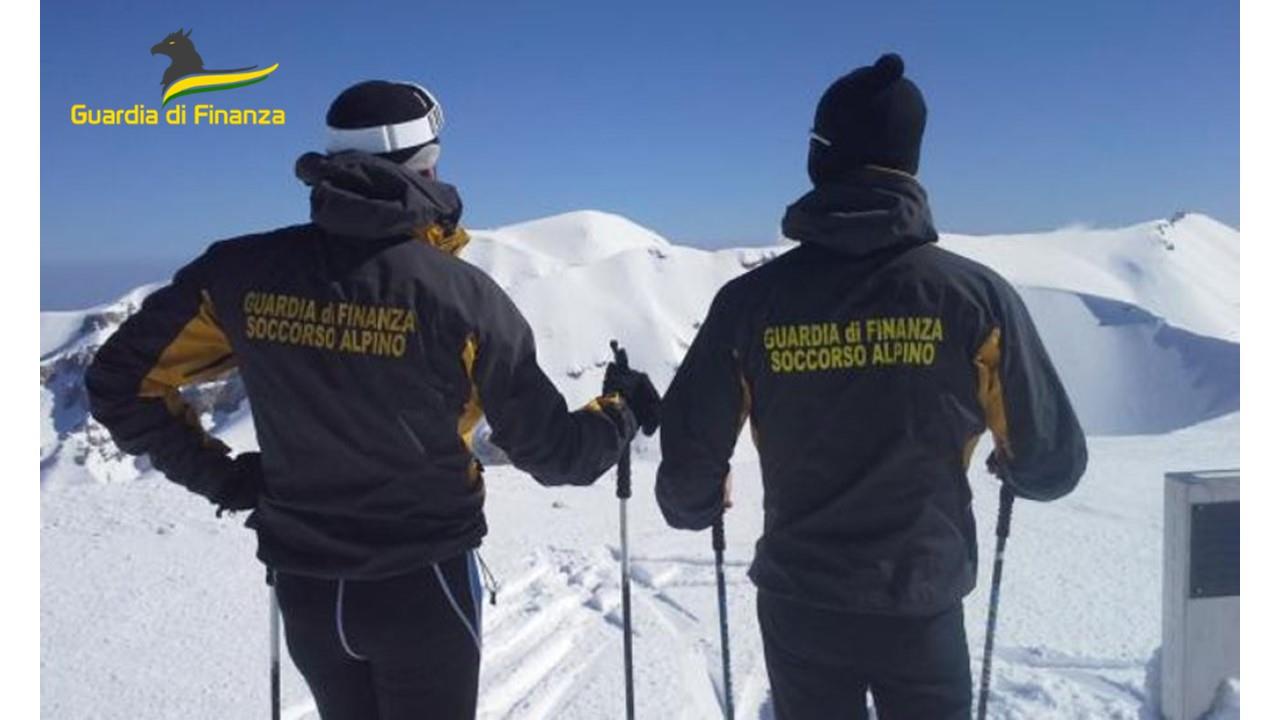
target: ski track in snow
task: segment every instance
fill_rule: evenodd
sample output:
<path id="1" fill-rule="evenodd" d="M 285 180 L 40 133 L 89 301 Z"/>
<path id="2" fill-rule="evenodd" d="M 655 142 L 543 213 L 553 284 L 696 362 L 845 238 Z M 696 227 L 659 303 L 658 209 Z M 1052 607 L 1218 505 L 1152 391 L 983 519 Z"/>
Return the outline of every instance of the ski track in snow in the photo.
<path id="1" fill-rule="evenodd" d="M 621 614 L 620 553 L 615 546 L 607 546 L 608 556 L 564 549 L 536 553 L 530 561 L 533 567 L 512 584 L 521 591 L 520 600 L 485 623 L 485 653 L 482 668 L 482 698 L 477 716 L 484 718 L 553 718 L 560 707 L 572 704 L 578 679 L 594 666 L 606 647 L 621 648 L 623 625 Z M 679 678 L 694 705 L 686 710 L 686 717 L 712 717 L 722 713 L 718 647 L 712 649 L 696 636 L 701 619 L 662 590 L 682 574 L 679 564 L 654 558 L 643 561 L 633 560 L 631 589 L 633 618 L 635 643 L 652 643 L 655 630 L 663 636 L 661 645 L 678 653 Z"/>

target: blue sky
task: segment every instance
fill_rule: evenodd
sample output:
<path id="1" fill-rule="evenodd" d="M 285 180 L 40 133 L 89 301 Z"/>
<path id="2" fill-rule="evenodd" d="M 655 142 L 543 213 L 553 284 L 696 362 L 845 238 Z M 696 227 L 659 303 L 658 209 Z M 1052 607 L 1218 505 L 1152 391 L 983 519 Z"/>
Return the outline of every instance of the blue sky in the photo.
<path id="1" fill-rule="evenodd" d="M 262 3 L 64 2 L 41 6 L 41 194 L 42 308 L 70 307 L 104 299 L 147 279 L 158 279 L 218 238 L 306 220 L 306 192 L 291 173 L 295 157 L 321 143 L 326 104 L 347 84 L 373 77 L 420 80 L 441 97 L 447 116 L 441 172 L 462 191 L 468 226 L 489 227 L 580 208 L 619 212 L 677 242 L 708 247 L 771 242 L 785 206 L 808 188 L 804 158 L 814 103 L 832 79 L 890 49 L 901 53 L 931 107 L 920 173 L 943 230 L 978 233 L 1048 229 L 1072 223 L 1123 225 L 1191 208 L 1239 225 L 1239 12 L 1237 3 L 1184 0 L 1165 2 L 756 2 Z M 208 68 L 280 63 L 280 71 L 258 86 L 185 98 L 224 107 L 283 107 L 289 120 L 283 127 L 76 127 L 69 122 L 72 103 L 96 107 L 159 106 L 159 81 L 168 61 L 147 51 L 165 35 L 187 27 Z"/>

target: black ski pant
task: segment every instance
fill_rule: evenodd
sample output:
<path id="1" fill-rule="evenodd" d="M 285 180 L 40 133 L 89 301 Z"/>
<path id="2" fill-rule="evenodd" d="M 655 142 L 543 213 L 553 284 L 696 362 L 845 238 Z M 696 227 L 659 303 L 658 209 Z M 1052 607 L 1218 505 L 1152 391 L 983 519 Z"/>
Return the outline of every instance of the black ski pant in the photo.
<path id="1" fill-rule="evenodd" d="M 276 574 L 276 587 L 290 655 L 309 686 L 323 720 L 469 720 L 475 716 L 480 662 L 481 590 L 473 553 L 468 553 L 402 576 L 370 581 L 318 579 L 281 573 Z"/>
<path id="2" fill-rule="evenodd" d="M 872 693 L 878 720 L 958 720 L 970 718 L 972 694 L 969 655 L 961 604 L 931 617 L 901 617 L 852 614 L 813 607 L 760 592 L 757 603 L 774 713 L 777 720 L 839 720 L 868 718 L 867 693 Z"/>

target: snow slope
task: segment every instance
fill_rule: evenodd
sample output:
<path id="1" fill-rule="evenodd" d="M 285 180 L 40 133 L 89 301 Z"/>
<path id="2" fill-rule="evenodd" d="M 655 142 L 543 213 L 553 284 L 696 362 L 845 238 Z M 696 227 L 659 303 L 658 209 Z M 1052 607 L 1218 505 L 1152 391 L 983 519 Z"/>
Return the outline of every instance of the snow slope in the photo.
<path id="1" fill-rule="evenodd" d="M 45 717 L 119 719 L 142 717 L 204 719 L 263 716 L 267 705 L 266 593 L 251 534 L 234 518 L 215 519 L 207 503 L 150 473 L 131 483 L 50 484 L 42 493 L 42 700 Z M 1146 691 L 1148 661 L 1159 642 L 1163 471 L 1237 464 L 1238 414 L 1167 435 L 1094 438 L 1090 472 L 1078 491 L 1059 503 L 1018 505 L 1006 566 L 991 718 L 1036 720 L 1114 718 L 1156 720 Z M 488 471 L 490 533 L 482 551 L 501 584 L 497 606 L 485 605 L 480 718 L 587 720 L 622 716 L 622 681 L 616 500 L 609 480 L 588 488 L 545 489 L 508 467 Z M 666 529 L 652 498 L 654 458 L 648 455 L 634 463 L 635 498 L 629 507 L 634 574 L 638 717 L 707 720 L 718 717 L 718 639 L 715 587 L 709 536 Z M 772 718 L 754 606 L 754 589 L 744 575 L 762 522 L 759 467 L 748 448 L 734 462 L 736 505 L 728 517 L 728 571 L 735 696 L 740 717 Z M 973 474 L 983 573 L 965 611 L 977 678 L 996 500 L 996 482 L 977 470 Z M 314 720 L 306 690 L 291 666 L 285 666 L 286 717 Z"/>
<path id="2" fill-rule="evenodd" d="M 1091 468 L 1079 492 L 1056 504 L 1019 506 L 1007 572 L 993 718 L 1149 718 L 1145 667 L 1158 641 L 1162 472 L 1237 464 L 1239 388 L 1238 233 L 1204 216 L 1188 215 L 1115 230 L 1070 229 L 1038 235 L 989 237 L 943 236 L 943 246 L 987 263 L 1013 280 L 1026 300 L 1091 436 Z M 86 413 L 81 374 L 93 352 L 154 286 L 147 286 L 111 304 L 76 313 L 42 313 L 42 701 L 46 717 L 248 718 L 265 707 L 265 592 L 250 533 L 232 518 L 215 519 L 206 503 L 151 473 L 145 461 L 121 455 Z M 616 503 L 608 481 L 587 489 L 546 490 L 511 468 L 490 468 L 486 558 L 504 583 L 497 607 L 486 606 L 481 717 L 590 718 L 618 716 L 621 706 Z M 541 364 L 574 404 L 596 394 L 613 336 L 627 345 L 633 362 L 665 387 L 720 284 L 788 249 L 786 245 L 712 252 L 676 246 L 614 214 L 582 211 L 489 231 L 476 231 L 464 255 L 504 285 L 535 328 Z M 648 440 L 637 444 L 636 500 L 631 503 L 637 623 L 636 655 L 641 717 L 709 718 L 718 715 L 718 641 L 708 538 L 665 529 L 650 495 L 656 448 Z M 759 468 L 748 440 L 735 457 L 737 505 L 728 524 L 736 699 L 743 717 L 772 717 L 746 569 L 760 526 Z M 237 379 L 188 390 L 208 426 L 238 450 L 255 447 L 252 421 Z M 976 505 L 985 545 L 994 504 L 993 484 L 974 472 Z M 291 668 L 285 678 L 291 718 L 310 718 L 305 690 Z M 980 650 L 984 596 L 977 592 L 967 605 L 971 645 Z"/>

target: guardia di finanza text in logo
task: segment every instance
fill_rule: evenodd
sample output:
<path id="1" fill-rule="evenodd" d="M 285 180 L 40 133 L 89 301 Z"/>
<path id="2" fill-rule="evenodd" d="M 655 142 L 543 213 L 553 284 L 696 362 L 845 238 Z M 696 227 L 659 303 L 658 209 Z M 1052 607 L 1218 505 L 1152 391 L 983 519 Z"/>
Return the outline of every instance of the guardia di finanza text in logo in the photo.
<path id="1" fill-rule="evenodd" d="M 169 57 L 170 63 L 161 79 L 162 93 L 161 109 L 150 108 L 140 103 L 128 108 L 93 109 L 82 103 L 71 106 L 71 118 L 74 125 L 159 125 L 162 118 L 167 125 L 284 125 L 285 112 L 279 108 L 221 109 L 208 102 L 197 104 L 189 112 L 186 105 L 168 106 L 171 101 L 188 95 L 234 89 L 262 82 L 278 69 L 278 63 L 262 68 L 252 66 L 222 70 L 209 70 L 204 67 L 204 62 L 190 38 L 192 30 L 180 30 L 168 35 L 150 49 L 152 55 L 160 54 Z"/>

